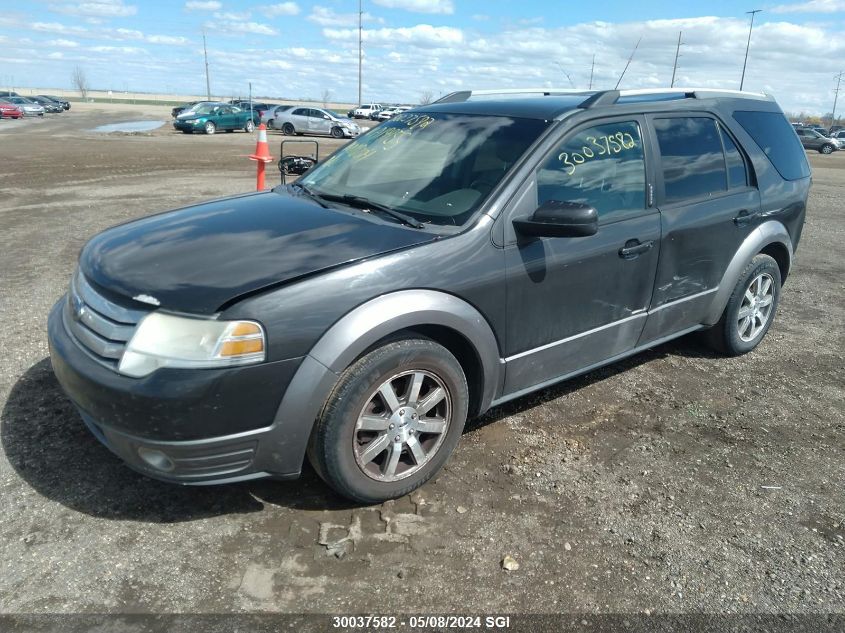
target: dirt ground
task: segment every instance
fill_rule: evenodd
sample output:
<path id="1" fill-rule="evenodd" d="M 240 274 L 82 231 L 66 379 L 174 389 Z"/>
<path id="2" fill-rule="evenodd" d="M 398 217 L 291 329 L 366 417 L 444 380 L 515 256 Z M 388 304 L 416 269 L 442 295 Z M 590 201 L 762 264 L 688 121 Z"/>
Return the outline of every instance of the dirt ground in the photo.
<path id="1" fill-rule="evenodd" d="M 354 507 L 332 493 L 309 469 L 299 481 L 193 488 L 157 483 L 127 469 L 92 437 L 56 384 L 47 359 L 46 316 L 67 285 L 79 250 L 87 239 L 110 225 L 165 209 L 254 188 L 253 136 L 243 133 L 184 136 L 166 125 L 153 133 L 104 135 L 89 131 L 98 124 L 141 119 L 169 120 L 169 108 L 74 104 L 72 111 L 43 120 L 0 121 L 0 315 L 2 442 L 0 465 L 0 612 L 351 612 L 814 613 L 845 613 L 845 282 L 845 153 L 810 156 L 815 179 L 804 236 L 773 327 L 756 352 L 734 360 L 716 357 L 689 337 L 496 409 L 471 423 L 445 471 L 413 496 L 377 507 Z M 516 572 L 501 569 L 505 554 L 519 562 Z M 334 140 L 319 139 L 322 156 L 338 146 Z M 277 156 L 280 133 L 270 133 L 272 153 Z"/>

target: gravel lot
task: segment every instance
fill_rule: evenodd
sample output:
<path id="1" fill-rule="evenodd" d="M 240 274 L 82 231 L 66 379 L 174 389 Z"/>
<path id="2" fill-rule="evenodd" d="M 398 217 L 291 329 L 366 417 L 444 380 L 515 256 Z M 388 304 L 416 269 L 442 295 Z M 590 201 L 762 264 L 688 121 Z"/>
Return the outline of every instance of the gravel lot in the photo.
<path id="1" fill-rule="evenodd" d="M 64 291 L 83 242 L 106 227 L 164 209 L 254 188 L 253 135 L 182 136 L 167 125 L 151 133 L 102 135 L 88 131 L 98 124 L 140 119 L 169 120 L 168 108 L 74 104 L 71 112 L 39 121 L 0 121 L 0 268 L 2 272 L 0 394 L 2 453 L 0 460 L 0 612 L 478 612 L 845 613 L 845 282 L 845 153 L 810 156 L 815 180 L 803 239 L 772 330 L 755 353 L 736 359 L 718 358 L 690 337 L 496 409 L 471 424 L 445 472 L 414 495 L 379 507 L 358 508 L 337 497 L 308 469 L 297 483 L 262 482 L 211 488 L 183 488 L 155 482 L 129 471 L 91 436 L 58 387 L 47 360 L 46 318 L 51 305 Z M 506 554 L 519 562 L 516 572 L 501 569 Z M 329 153 L 339 142 L 320 138 L 321 152 Z M 271 133 L 271 152 L 278 154 L 279 133 Z"/>

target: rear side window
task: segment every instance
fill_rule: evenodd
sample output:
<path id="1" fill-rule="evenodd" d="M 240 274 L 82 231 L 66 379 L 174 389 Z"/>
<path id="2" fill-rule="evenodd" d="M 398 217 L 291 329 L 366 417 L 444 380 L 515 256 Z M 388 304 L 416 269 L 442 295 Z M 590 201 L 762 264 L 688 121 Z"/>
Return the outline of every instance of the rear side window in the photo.
<path id="1" fill-rule="evenodd" d="M 784 179 L 793 180 L 809 177 L 810 171 L 805 152 L 792 127 L 780 112 L 735 111 L 733 117 L 753 139 Z"/>
<path id="2" fill-rule="evenodd" d="M 661 155 L 665 195 L 665 200 L 669 203 L 708 196 L 726 191 L 727 187 L 726 164 L 718 129 L 715 120 L 705 117 L 679 117 L 653 120 Z"/>
<path id="3" fill-rule="evenodd" d="M 747 186 L 747 176 L 745 162 L 738 148 L 731 137 L 720 126 L 724 147 L 728 172 L 729 188 L 741 188 Z"/>

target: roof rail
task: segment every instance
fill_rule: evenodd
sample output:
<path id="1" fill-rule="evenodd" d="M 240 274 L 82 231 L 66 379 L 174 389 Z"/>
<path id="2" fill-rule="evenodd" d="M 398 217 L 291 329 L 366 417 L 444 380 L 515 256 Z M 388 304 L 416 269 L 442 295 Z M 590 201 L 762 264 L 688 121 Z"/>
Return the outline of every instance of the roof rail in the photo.
<path id="1" fill-rule="evenodd" d="M 590 90 L 566 88 L 520 88 L 518 89 L 501 89 L 467 90 L 454 92 L 448 94 L 434 102 L 439 104 L 448 103 L 465 102 L 475 97 L 494 96 L 500 95 L 505 97 L 510 96 L 529 96 L 533 95 L 537 96 L 572 95 L 582 95 L 589 96 L 595 92 Z"/>
<path id="2" fill-rule="evenodd" d="M 723 89 L 675 87 L 671 88 L 653 88 L 598 91 L 566 88 L 544 88 L 465 90 L 451 93 L 434 102 L 439 104 L 465 102 L 477 97 L 514 96 L 547 96 L 584 95 L 585 99 L 578 107 L 584 109 L 615 104 L 625 97 L 647 97 L 652 96 L 656 97 L 677 95 L 678 98 L 694 98 L 698 99 L 717 98 L 740 98 L 775 101 L 771 95 L 763 93 Z"/>

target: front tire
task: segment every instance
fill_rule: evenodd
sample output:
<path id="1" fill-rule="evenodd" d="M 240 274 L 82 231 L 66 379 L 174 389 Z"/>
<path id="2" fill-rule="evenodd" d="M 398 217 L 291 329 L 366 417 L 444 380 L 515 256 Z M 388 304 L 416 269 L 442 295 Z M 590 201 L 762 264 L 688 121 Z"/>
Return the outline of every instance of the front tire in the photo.
<path id="1" fill-rule="evenodd" d="M 365 355 L 344 371 L 328 399 L 316 423 L 309 447 L 309 459 L 322 478 L 339 493 L 360 503 L 372 504 L 404 496 L 425 483 L 442 467 L 459 441 L 467 417 L 469 396 L 466 377 L 458 361 L 447 349 L 429 339 L 405 339 L 389 343 Z"/>
<path id="2" fill-rule="evenodd" d="M 715 349 L 729 356 L 738 356 L 752 351 L 764 338 L 774 319 L 779 299 L 782 281 L 780 271 L 776 261 L 768 255 L 758 254 L 751 261 L 741 275 L 729 300 L 721 319 L 708 333 L 709 342 Z"/>
<path id="3" fill-rule="evenodd" d="M 834 146 L 831 144 L 824 144 L 819 150 L 819 152 L 826 155 L 831 154 L 834 150 Z"/>
<path id="4" fill-rule="evenodd" d="M 340 139 L 344 137 L 344 135 L 343 130 L 339 127 L 333 127 L 331 131 L 331 135 L 333 138 Z"/>
<path id="5" fill-rule="evenodd" d="M 294 126 L 290 123 L 285 123 L 283 126 L 282 131 L 284 135 L 291 136 L 295 134 L 295 130 Z"/>
<path id="6" fill-rule="evenodd" d="M 216 130 L 216 126 L 212 121 L 208 121 L 204 126 L 204 130 L 207 135 L 211 135 L 215 134 Z"/>

